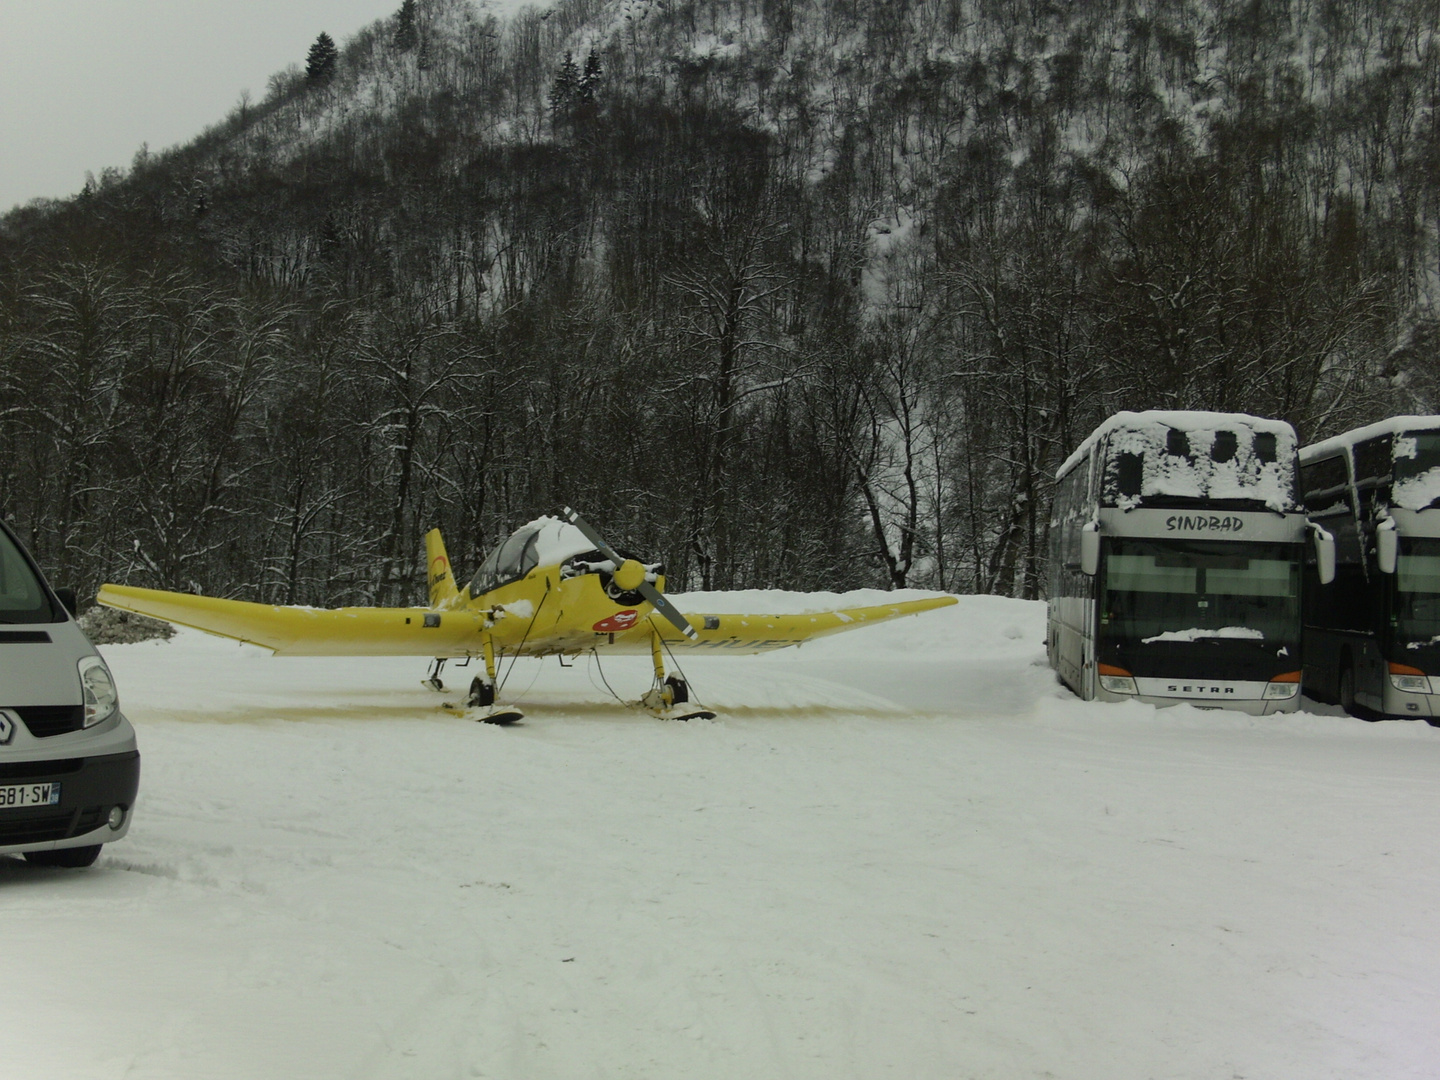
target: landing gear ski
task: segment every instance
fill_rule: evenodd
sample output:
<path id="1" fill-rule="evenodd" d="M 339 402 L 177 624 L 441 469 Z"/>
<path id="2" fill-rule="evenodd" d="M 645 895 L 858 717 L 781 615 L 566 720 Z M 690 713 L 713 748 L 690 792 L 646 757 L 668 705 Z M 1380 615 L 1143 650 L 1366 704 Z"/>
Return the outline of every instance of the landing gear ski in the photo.
<path id="1" fill-rule="evenodd" d="M 427 676 L 422 682 L 423 686 L 435 692 L 443 692 L 445 688 L 444 684 L 440 677 L 441 672 L 446 662 L 446 658 L 435 658 Z"/>
<path id="2" fill-rule="evenodd" d="M 523 719 L 523 713 L 513 709 L 501 709 L 475 718 L 477 722 L 501 726 L 509 726 Z"/>

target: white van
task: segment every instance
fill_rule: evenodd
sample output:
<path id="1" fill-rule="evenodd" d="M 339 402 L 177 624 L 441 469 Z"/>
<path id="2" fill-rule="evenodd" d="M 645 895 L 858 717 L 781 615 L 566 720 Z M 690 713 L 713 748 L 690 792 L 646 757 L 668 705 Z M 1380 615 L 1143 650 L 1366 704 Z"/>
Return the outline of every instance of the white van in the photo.
<path id="1" fill-rule="evenodd" d="M 139 780 L 140 760 L 133 728 L 119 710 L 117 692 L 108 667 L 73 619 L 74 595 L 67 590 L 52 590 L 12 532 L 0 521 L 0 854 L 22 853 L 27 861 L 47 866 L 82 867 L 93 864 L 103 844 L 122 838 L 128 831 Z"/>

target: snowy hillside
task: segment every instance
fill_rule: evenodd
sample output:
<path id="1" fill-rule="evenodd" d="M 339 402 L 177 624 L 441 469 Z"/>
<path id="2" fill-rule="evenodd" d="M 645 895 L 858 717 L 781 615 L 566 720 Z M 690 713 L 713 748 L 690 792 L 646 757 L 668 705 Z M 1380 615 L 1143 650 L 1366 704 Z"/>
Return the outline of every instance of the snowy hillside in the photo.
<path id="1" fill-rule="evenodd" d="M 1015 4 L 957 0 L 502 0 L 408 0 L 313 59 L 296 40 L 292 65 L 193 141 L 104 172 L 76 198 L 24 207 L 0 219 L 0 439 L 12 462 L 1 508 L 49 574 L 89 595 L 104 581 L 322 606 L 413 601 L 424 533 L 440 526 L 469 567 L 516 524 L 569 503 L 666 568 L 672 588 L 915 586 L 1039 598 L 1055 469 L 1115 410 L 1239 410 L 1292 424 L 1302 444 L 1390 415 L 1440 408 L 1440 126 L 1440 16 L 1421 0 Z"/>
<path id="2" fill-rule="evenodd" d="M 967 596 L 959 606 L 760 658 L 694 657 L 685 669 L 717 721 L 662 723 L 616 704 L 591 664 L 521 663 L 505 687 L 529 715 L 512 730 L 469 723 L 441 713 L 416 661 L 285 660 L 182 630 L 172 641 L 106 648 L 145 758 L 134 830 L 87 872 L 41 871 L 0 858 L 9 1011 L 4 1074 L 69 1078 L 836 1078 L 1429 1077 L 1440 1059 L 1439 868 L 1431 826 L 1440 730 L 1304 713 L 1280 718 L 1077 703 L 1044 668 L 1041 604 Z M 649 682 L 646 660 L 605 660 L 604 680 L 629 697 Z M 789 607 L 795 598 L 748 594 L 744 606 Z"/>

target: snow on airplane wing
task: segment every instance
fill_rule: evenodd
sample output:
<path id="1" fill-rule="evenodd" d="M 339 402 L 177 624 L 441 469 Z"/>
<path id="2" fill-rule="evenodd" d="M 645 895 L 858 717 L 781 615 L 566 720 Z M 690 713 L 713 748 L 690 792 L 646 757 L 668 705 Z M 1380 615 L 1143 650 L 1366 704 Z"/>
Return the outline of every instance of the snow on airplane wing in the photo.
<path id="1" fill-rule="evenodd" d="M 327 609 L 272 605 L 189 594 L 105 584 L 96 599 L 104 605 L 269 648 L 281 656 L 462 656 L 475 651 L 483 619 L 479 614 L 462 610 L 439 612 L 423 608 L 391 608 L 359 607 Z"/>
<path id="2" fill-rule="evenodd" d="M 953 595 L 801 614 L 711 614 L 684 612 L 697 633 L 696 640 L 688 640 L 666 620 L 655 618 L 628 631 L 614 635 L 613 648 L 607 644 L 607 651 L 626 653 L 650 652 L 651 644 L 651 624 L 657 629 L 666 645 L 709 651 L 744 654 L 759 653 L 801 644 L 806 641 L 958 603 Z"/>

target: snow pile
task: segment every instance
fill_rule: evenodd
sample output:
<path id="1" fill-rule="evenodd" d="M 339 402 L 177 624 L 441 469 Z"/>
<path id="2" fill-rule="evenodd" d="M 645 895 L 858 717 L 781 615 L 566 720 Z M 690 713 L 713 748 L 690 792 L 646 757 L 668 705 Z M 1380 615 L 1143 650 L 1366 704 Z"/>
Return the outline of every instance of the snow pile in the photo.
<path id="1" fill-rule="evenodd" d="M 1142 639 L 1143 644 L 1174 641 L 1179 642 L 1193 642 L 1198 640 L 1214 638 L 1254 640 L 1264 640 L 1264 633 L 1257 629 L 1240 626 L 1229 626 L 1218 628 L 1192 628 L 1176 631 L 1169 631 Z"/>
<path id="2" fill-rule="evenodd" d="M 549 516 L 541 516 L 518 529 L 514 535 L 531 530 L 535 530 L 535 565 L 548 565 L 557 564 L 573 556 L 595 550 L 595 546 L 584 535 L 579 528 L 563 520 Z"/>
<path id="3" fill-rule="evenodd" d="M 1440 467 L 1435 467 L 1417 476 L 1396 481 L 1393 487 L 1390 501 L 1392 505 L 1399 508 L 1418 511 L 1431 507 L 1440 497 Z"/>
<path id="4" fill-rule="evenodd" d="M 1421 438 L 1417 432 L 1407 435 L 1395 434 L 1392 445 L 1392 453 L 1397 475 L 1391 494 L 1391 504 L 1400 508 L 1419 511 L 1434 505 L 1440 498 L 1440 464 L 1422 469 Z M 1434 442 L 1433 430 L 1440 422 L 1430 417 L 1427 425 L 1430 429 L 1426 442 Z M 1401 475 L 1401 461 L 1415 463 L 1403 472 L 1414 472 L 1414 475 Z M 1434 461 L 1433 452 L 1425 456 Z"/>
<path id="5" fill-rule="evenodd" d="M 650 683 L 649 658 L 522 662 L 509 671 L 502 697 L 523 702 L 524 723 L 499 730 L 452 717 L 422 685 L 423 660 L 283 658 L 182 629 L 172 641 L 105 647 L 145 757 L 134 829 L 89 871 L 42 871 L 0 858 L 8 1003 L 6 1075 L 163 1080 L 639 1077 L 808 1078 L 1057 1076 L 1067 1078 L 1428 1077 L 1440 1059 L 1437 895 L 1440 867 L 1430 819 L 1440 768 L 1440 732 L 1421 724 L 1372 724 L 1314 713 L 1275 717 L 1076 702 L 1045 668 L 1043 604 L 966 596 L 959 605 L 756 658 L 677 654 L 694 689 L 721 714 L 716 722 L 667 723 L 623 707 L 605 687 L 632 698 Z M 705 609 L 791 611 L 805 600 L 792 596 L 692 597 Z M 445 679 L 462 688 L 474 670 L 446 666 Z"/>

